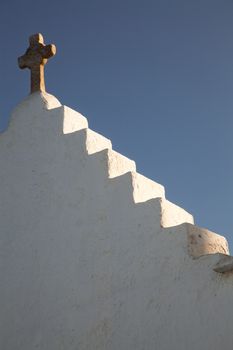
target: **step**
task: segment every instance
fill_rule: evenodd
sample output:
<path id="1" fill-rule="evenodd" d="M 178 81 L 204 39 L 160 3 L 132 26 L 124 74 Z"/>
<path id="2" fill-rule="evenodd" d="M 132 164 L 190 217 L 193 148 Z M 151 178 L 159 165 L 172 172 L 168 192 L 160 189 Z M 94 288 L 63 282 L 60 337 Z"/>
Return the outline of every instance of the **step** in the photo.
<path id="1" fill-rule="evenodd" d="M 233 258 L 229 256 L 229 250 L 228 243 L 225 237 L 204 228 L 199 227 L 195 225 L 188 223 L 184 223 L 182 224 L 162 229 L 162 234 L 165 238 L 170 240 L 170 244 L 171 250 L 174 245 L 174 250 L 178 252 L 178 247 L 180 247 L 179 257 L 183 254 L 188 255 L 192 259 L 197 259 L 202 258 L 196 266 L 201 266 L 200 264 L 207 263 L 209 268 L 214 270 L 214 271 L 223 273 L 224 272 L 232 271 L 233 265 Z"/>
<path id="2" fill-rule="evenodd" d="M 78 147 L 78 149 L 84 152 L 88 155 L 92 155 L 106 149 L 111 149 L 112 147 L 111 141 L 103 136 L 99 134 L 88 128 L 84 128 L 86 129 L 79 130 L 75 135 L 75 147 Z"/>
<path id="3" fill-rule="evenodd" d="M 132 205 L 136 203 L 142 203 L 155 198 L 165 197 L 165 191 L 163 186 L 157 183 L 134 171 L 131 171 L 119 176 L 109 179 L 109 184 L 108 188 L 109 192 L 109 195 L 113 196 L 119 203 L 123 201 L 129 205 Z"/>
<path id="4" fill-rule="evenodd" d="M 111 179 L 108 186 L 109 196 L 111 196 L 113 202 L 116 202 L 119 207 L 123 203 L 135 208 L 137 217 L 142 217 L 144 221 L 146 219 L 153 230 L 157 227 L 164 227 L 162 228 L 173 227 L 185 223 L 194 223 L 193 216 L 183 209 L 165 199 L 163 186 L 155 183 L 151 184 L 151 180 L 147 180 L 141 175 L 134 172 L 130 172 Z"/>
<path id="5" fill-rule="evenodd" d="M 194 219 L 192 215 L 182 208 L 171 202 L 165 199 L 161 199 L 161 226 L 165 228 L 168 227 L 179 225 L 183 223 L 187 223 L 194 224 Z"/>
<path id="6" fill-rule="evenodd" d="M 165 198 L 165 190 L 163 186 L 148 178 L 136 172 L 130 172 L 129 175 L 131 177 L 133 192 L 133 196 L 135 203 L 137 203 L 144 202 L 153 198 L 155 198 L 160 197 Z"/>
<path id="7" fill-rule="evenodd" d="M 108 160 L 108 172 L 109 178 L 113 178 L 117 176 L 121 175 L 130 171 L 135 171 L 136 173 L 136 165 L 134 161 L 113 150 L 112 150 L 107 149 L 106 152 Z"/>
<path id="8" fill-rule="evenodd" d="M 102 173 L 104 177 L 109 179 L 117 177 L 122 175 L 130 171 L 136 171 L 136 166 L 135 162 L 131 160 L 117 152 L 111 149 L 104 149 L 99 152 L 91 154 L 88 157 L 91 167 L 91 171 L 95 171 L 94 168 L 100 174 Z"/>
<path id="9" fill-rule="evenodd" d="M 59 121 L 59 118 L 62 124 L 61 126 L 62 128 L 63 134 L 70 134 L 88 127 L 88 122 L 86 118 L 78 112 L 64 105 L 54 109 L 50 111 L 50 116 L 54 115 Z"/>
<path id="10" fill-rule="evenodd" d="M 229 250 L 228 243 L 225 237 L 213 232 L 203 228 L 194 225 L 186 224 L 186 230 L 188 238 L 188 251 L 190 255 L 194 258 L 198 258 L 201 256 L 208 254 L 213 254 L 220 253 L 229 255 Z"/>
<path id="11" fill-rule="evenodd" d="M 86 142 L 86 150 L 88 154 L 93 154 L 97 152 L 101 151 L 105 149 L 112 149 L 112 145 L 111 141 L 100 134 L 95 132 L 92 130 L 88 128 L 82 131 L 84 134 Z"/>

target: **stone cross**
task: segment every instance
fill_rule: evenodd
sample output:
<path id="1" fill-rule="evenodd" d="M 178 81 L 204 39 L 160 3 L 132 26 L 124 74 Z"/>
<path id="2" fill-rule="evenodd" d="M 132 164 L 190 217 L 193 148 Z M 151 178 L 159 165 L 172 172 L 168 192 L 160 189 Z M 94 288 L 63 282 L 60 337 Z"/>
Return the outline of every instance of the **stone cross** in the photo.
<path id="1" fill-rule="evenodd" d="M 30 36 L 29 41 L 29 47 L 26 51 L 24 55 L 18 58 L 18 64 L 21 69 L 28 68 L 31 70 L 31 93 L 39 91 L 45 92 L 44 71 L 44 66 L 47 62 L 48 59 L 56 54 L 56 48 L 54 44 L 48 45 L 44 45 L 44 40 L 42 34 L 38 33 Z"/>

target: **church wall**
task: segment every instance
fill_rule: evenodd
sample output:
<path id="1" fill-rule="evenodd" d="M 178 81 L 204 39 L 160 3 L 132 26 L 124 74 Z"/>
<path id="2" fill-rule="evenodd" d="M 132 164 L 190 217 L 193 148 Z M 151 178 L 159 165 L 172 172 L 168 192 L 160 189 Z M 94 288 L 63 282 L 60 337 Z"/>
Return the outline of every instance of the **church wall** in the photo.
<path id="1" fill-rule="evenodd" d="M 0 348 L 6 350 L 47 350 L 132 349 L 186 350 L 231 348 L 233 341 L 232 325 L 233 321 L 233 273 L 217 273 L 214 268 L 221 258 L 229 253 L 227 243 L 223 237 L 195 227 L 192 215 L 166 200 L 163 187 L 137 173 L 135 163 L 112 150 L 112 142 L 88 129 L 88 121 L 78 113 L 61 105 L 55 98 L 47 94 L 33 94 L 18 106 L 12 116 L 8 130 L 0 136 L 0 222 L 1 244 L 0 270 L 1 276 L 0 303 L 1 310 Z"/>

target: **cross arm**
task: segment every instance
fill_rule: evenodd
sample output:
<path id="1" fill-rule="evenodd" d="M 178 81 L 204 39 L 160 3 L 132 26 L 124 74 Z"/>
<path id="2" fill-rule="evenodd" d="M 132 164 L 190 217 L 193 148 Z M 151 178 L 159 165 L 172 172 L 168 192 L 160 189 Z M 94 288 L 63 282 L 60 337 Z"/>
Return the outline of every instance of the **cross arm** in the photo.
<path id="1" fill-rule="evenodd" d="M 28 68 L 28 58 L 26 54 L 23 55 L 19 57 L 18 58 L 18 64 L 20 69 L 23 69 Z"/>
<path id="2" fill-rule="evenodd" d="M 41 48 L 41 51 L 42 57 L 47 59 L 55 55 L 56 53 L 56 46 L 52 44 L 48 45 L 47 45 Z"/>

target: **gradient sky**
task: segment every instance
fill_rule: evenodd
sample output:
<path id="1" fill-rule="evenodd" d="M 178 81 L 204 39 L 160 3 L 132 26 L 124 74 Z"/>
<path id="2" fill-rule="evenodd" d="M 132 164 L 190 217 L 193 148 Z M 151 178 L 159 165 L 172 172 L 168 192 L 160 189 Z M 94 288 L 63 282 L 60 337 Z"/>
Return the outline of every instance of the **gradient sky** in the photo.
<path id="1" fill-rule="evenodd" d="M 0 129 L 4 130 L 11 111 L 29 92 L 29 70 L 20 71 L 17 66 L 17 57 L 23 54 L 28 46 L 28 36 L 40 31 L 43 35 L 46 43 L 55 43 L 57 47 L 57 55 L 49 61 L 46 67 L 46 90 L 56 96 L 64 104 L 80 112 L 88 118 L 90 128 L 111 139 L 115 150 L 136 161 L 139 172 L 165 186 L 167 198 L 192 213 L 197 224 L 227 237 L 233 252 L 233 215 L 232 208 L 233 186 L 233 136 L 233 0 L 120 0 L 116 1 L 106 0 L 28 1 L 2 0 L 0 7 L 0 29 L 2 34 L 0 56 Z"/>

